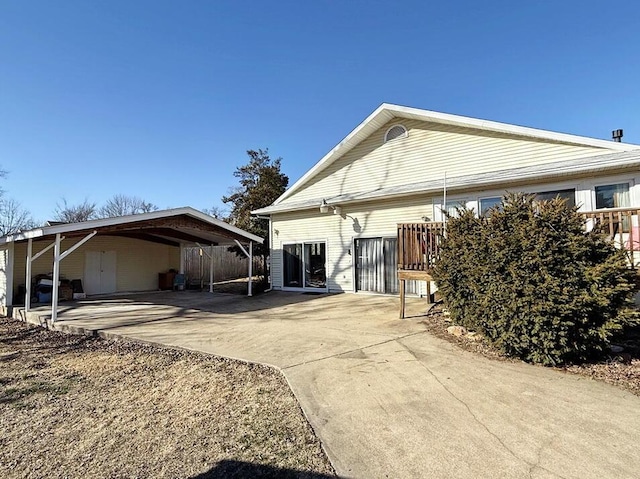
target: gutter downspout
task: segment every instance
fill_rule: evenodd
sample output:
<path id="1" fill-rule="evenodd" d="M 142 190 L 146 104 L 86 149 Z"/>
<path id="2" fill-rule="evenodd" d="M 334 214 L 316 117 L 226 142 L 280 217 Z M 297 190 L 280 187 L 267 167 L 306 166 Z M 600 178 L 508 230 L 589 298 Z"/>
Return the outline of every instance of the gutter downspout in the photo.
<path id="1" fill-rule="evenodd" d="M 274 247 L 272 247 L 273 243 L 272 241 L 273 237 L 272 230 L 272 219 L 271 215 L 267 216 L 259 215 L 253 215 L 259 219 L 267 219 L 269 222 L 268 230 L 269 238 L 269 281 L 269 287 L 263 291 L 264 293 L 271 292 L 273 288 L 272 289 L 271 272 L 271 264 L 273 256 L 272 252 Z"/>
<path id="2" fill-rule="evenodd" d="M 446 171 L 444 172 L 443 189 L 443 208 L 446 213 L 447 211 L 447 205 L 446 201 L 447 197 L 447 180 Z M 447 217 L 445 213 L 443 216 L 443 234 L 446 239 L 446 235 Z"/>

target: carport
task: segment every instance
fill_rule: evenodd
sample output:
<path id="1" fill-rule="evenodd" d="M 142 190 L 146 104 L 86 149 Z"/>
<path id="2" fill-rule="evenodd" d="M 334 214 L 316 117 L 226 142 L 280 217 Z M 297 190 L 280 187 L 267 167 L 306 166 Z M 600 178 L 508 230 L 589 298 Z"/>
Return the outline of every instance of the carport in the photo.
<path id="1" fill-rule="evenodd" d="M 14 295 L 14 284 L 25 283 L 25 312 L 30 311 L 32 295 L 31 279 L 34 274 L 51 272 L 53 285 L 59 285 L 62 269 L 65 265 L 67 274 L 82 280 L 83 284 L 90 284 L 92 293 L 113 293 L 152 290 L 157 282 L 158 274 L 175 266 L 180 274 L 184 274 L 184 248 L 196 246 L 201 248 L 206 255 L 213 255 L 213 245 L 237 245 L 248 258 L 248 277 L 252 277 L 253 243 L 263 243 L 262 238 L 189 207 L 185 207 L 134 215 L 94 220 L 78 223 L 55 224 L 18 233 L 0 238 L 0 294 L 5 307 L 11 306 Z M 51 321 L 57 320 L 59 288 L 53 287 L 51 301 Z M 213 287 L 213 267 L 209 272 L 210 292 Z M 248 286 L 248 296 L 252 294 L 250 280 Z M 51 259 L 49 263 L 45 259 L 48 252 Z"/>

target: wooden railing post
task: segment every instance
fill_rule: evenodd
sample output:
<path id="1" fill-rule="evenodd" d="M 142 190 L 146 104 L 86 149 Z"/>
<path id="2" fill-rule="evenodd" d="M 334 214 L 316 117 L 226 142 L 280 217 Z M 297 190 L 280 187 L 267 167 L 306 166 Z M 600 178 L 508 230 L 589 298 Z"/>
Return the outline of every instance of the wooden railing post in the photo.
<path id="1" fill-rule="evenodd" d="M 638 249 L 635 244 L 636 242 L 640 243 L 640 226 L 639 222 L 640 214 L 640 208 L 615 208 L 584 212 L 581 213 L 586 220 L 592 220 L 593 224 L 593 228 L 598 228 L 608 233 L 609 238 L 616 247 L 629 251 L 630 266 L 635 268 L 635 253 Z"/>
<path id="2" fill-rule="evenodd" d="M 429 303 L 431 299 L 431 293 L 430 280 L 432 282 L 431 271 L 438 258 L 440 240 L 443 230 L 443 223 L 433 222 L 429 223 L 401 223 L 397 225 L 398 273 L 400 304 L 400 319 L 404 318 L 406 313 L 406 280 L 426 281 L 426 292 Z"/>

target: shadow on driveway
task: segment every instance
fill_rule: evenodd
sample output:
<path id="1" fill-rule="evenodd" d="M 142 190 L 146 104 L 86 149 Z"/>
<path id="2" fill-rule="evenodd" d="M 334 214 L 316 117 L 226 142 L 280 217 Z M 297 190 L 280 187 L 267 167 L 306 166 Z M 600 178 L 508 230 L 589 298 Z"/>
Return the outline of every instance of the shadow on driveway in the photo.
<path id="1" fill-rule="evenodd" d="M 251 463 L 233 460 L 223 460 L 210 470 L 192 477 L 191 479 L 251 479 L 255 478 L 268 479 L 335 479 L 337 476 L 298 470 L 273 467 L 268 465 Z"/>

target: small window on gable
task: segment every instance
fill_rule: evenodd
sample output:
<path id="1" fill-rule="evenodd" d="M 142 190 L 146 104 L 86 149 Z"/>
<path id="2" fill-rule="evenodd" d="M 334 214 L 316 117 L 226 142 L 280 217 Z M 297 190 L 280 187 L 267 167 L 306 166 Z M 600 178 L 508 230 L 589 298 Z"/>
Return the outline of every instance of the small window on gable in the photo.
<path id="1" fill-rule="evenodd" d="M 404 138 L 408 136 L 408 133 L 405 127 L 401 125 L 395 125 L 388 129 L 385 135 L 384 143 L 393 140 L 397 138 Z"/>

